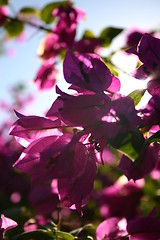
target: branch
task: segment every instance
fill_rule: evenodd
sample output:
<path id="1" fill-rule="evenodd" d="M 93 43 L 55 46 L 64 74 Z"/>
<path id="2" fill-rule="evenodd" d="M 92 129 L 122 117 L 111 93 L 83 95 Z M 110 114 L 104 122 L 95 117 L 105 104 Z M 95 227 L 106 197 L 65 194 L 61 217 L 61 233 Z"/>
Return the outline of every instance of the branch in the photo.
<path id="1" fill-rule="evenodd" d="M 13 17 L 4 15 L 2 14 L 5 18 L 11 21 L 19 21 L 23 23 L 24 24 L 26 24 L 38 29 L 51 33 L 53 33 L 53 30 L 50 28 L 40 25 L 36 24 L 36 23 L 21 19 L 17 17 Z"/>

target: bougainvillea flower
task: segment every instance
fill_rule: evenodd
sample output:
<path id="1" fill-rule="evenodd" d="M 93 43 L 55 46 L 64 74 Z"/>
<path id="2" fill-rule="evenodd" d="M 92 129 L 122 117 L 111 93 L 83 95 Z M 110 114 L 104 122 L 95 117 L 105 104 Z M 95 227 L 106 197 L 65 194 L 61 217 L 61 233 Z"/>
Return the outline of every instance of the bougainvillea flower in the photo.
<path id="1" fill-rule="evenodd" d="M 62 50 L 67 48 L 66 43 L 62 42 L 60 42 L 60 38 L 57 34 L 51 33 L 52 34 L 48 34 L 43 41 L 42 40 L 38 49 L 38 56 L 45 60 L 56 57 L 61 51 Z"/>
<path id="2" fill-rule="evenodd" d="M 43 117 L 35 116 L 26 116 L 16 112 L 17 117 L 19 117 L 19 118 L 12 126 L 10 130 L 9 134 L 15 136 L 17 141 L 21 144 L 26 147 L 30 143 L 35 140 L 39 138 L 52 135 L 56 135 L 57 136 L 62 135 L 61 129 L 57 128 L 61 126 L 61 124 L 60 120 L 57 120 L 53 121 L 49 119 Z"/>
<path id="3" fill-rule="evenodd" d="M 85 15 L 85 14 L 82 10 L 71 7 L 69 4 L 65 7 L 62 6 L 54 10 L 52 14 L 53 16 L 58 18 L 58 22 L 57 22 L 56 26 L 53 27 L 53 32 L 59 36 L 59 42 L 64 43 L 65 43 L 67 48 L 69 47 L 69 49 L 73 45 L 76 33 L 77 24 Z"/>
<path id="4" fill-rule="evenodd" d="M 55 59 L 53 58 L 49 58 L 51 59 L 46 60 L 40 68 L 37 73 L 35 78 L 35 82 L 37 85 L 39 89 L 48 89 L 53 87 L 54 86 L 55 86 L 57 79 L 58 74 L 58 70 L 55 67 Z"/>
<path id="5" fill-rule="evenodd" d="M 156 79 L 154 79 L 148 82 L 147 85 L 147 89 L 149 93 L 153 96 L 157 95 L 158 96 L 160 97 L 160 78 Z"/>
<path id="6" fill-rule="evenodd" d="M 123 134 L 125 134 L 131 131 L 136 127 L 139 122 L 139 118 L 137 117 L 137 113 L 135 109 L 134 103 L 132 99 L 128 97 L 121 97 L 112 101 L 106 106 L 105 111 L 106 111 L 104 115 L 98 123 L 93 126 L 92 125 L 91 132 L 92 134 L 94 139 L 104 139 L 106 143 L 111 140 L 116 139 L 118 135 Z"/>
<path id="7" fill-rule="evenodd" d="M 151 173 L 151 172 L 155 167 L 158 160 L 158 149 L 156 144 L 152 145 L 151 145 L 147 148 L 142 149 L 142 150 L 138 159 L 134 160 L 136 161 L 134 162 L 126 156 L 123 156 L 120 162 L 119 167 L 123 172 L 128 179 L 133 179 L 134 181 L 139 179 L 143 178 Z"/>
<path id="8" fill-rule="evenodd" d="M 75 50 L 79 53 L 94 53 L 96 49 L 100 48 L 101 47 L 101 43 L 99 39 L 93 38 L 89 39 L 82 39 L 74 43 L 74 46 Z"/>
<path id="9" fill-rule="evenodd" d="M 4 216 L 5 215 L 1 214 L 0 223 L 0 239 L 3 240 L 4 238 L 4 236 L 5 232 L 13 228 L 15 228 L 18 224 L 13 220 Z"/>
<path id="10" fill-rule="evenodd" d="M 151 74 L 153 74 L 155 77 L 160 70 L 160 39 L 157 38 L 152 36 L 152 35 L 147 33 L 145 34 L 144 34 L 139 43 L 137 49 L 137 53 L 140 60 L 143 64 L 140 68 L 137 69 L 133 75 L 134 77 L 138 78 L 145 79 Z"/>
<path id="11" fill-rule="evenodd" d="M 147 125 L 150 126 L 160 124 L 160 96 L 158 94 L 154 94 L 145 107 L 145 108 L 139 110 L 139 112 L 141 116 L 140 124 L 142 127 Z M 154 93 L 155 89 L 152 89 L 152 94 Z M 157 89 L 158 91 L 158 86 Z"/>
<path id="12" fill-rule="evenodd" d="M 72 52 L 68 50 L 65 57 L 63 67 L 64 77 L 67 82 L 77 86 L 97 93 L 102 92 L 108 89 L 112 82 L 113 75 L 112 75 L 110 71 L 98 55 L 94 54 L 75 54 Z"/>
<path id="13" fill-rule="evenodd" d="M 17 161 L 14 166 L 22 171 L 31 175 L 34 182 L 38 179 L 43 180 L 51 180 L 49 179 L 64 177 L 72 179 L 76 177 L 83 172 L 86 163 L 87 155 L 87 150 L 84 144 L 78 141 L 76 137 L 69 133 L 66 133 L 59 137 L 55 136 L 49 136 L 38 139 L 34 141 L 26 148 Z"/>
<path id="14" fill-rule="evenodd" d="M 53 103 L 46 116 L 48 117 L 52 117 L 56 116 L 60 118 L 64 123 L 70 126 L 81 126 L 85 127 L 86 126 L 90 126 L 96 123 L 96 121 L 101 120 L 105 113 L 106 102 L 96 94 L 89 94 L 79 95 L 73 96 L 75 95 L 69 95 L 63 92 L 59 89 L 57 87 L 57 93 L 60 94 L 60 95 L 54 103 Z M 105 100 L 108 98 L 108 104 L 110 101 L 110 99 L 107 95 Z"/>
<path id="15" fill-rule="evenodd" d="M 93 188 L 94 181 L 96 176 L 97 169 L 96 162 L 96 158 L 93 149 L 89 148 L 88 151 L 89 151 L 89 155 L 87 156 L 86 163 L 83 170 L 79 176 L 77 174 L 77 177 L 72 180 L 68 178 L 62 178 L 58 180 L 58 187 L 59 195 L 61 203 L 60 206 L 64 207 L 68 207 L 75 208 L 81 215 L 81 209 L 88 201 L 92 192 Z M 81 154 L 80 151 L 79 154 Z M 83 160 L 82 158 L 81 161 Z"/>
<path id="16" fill-rule="evenodd" d="M 52 157 L 52 155 L 51 153 L 49 157 L 49 152 L 46 154 L 48 154 L 44 162 L 43 160 L 42 162 L 41 157 L 43 151 L 44 153 L 46 149 L 56 141 L 58 137 L 56 136 L 49 136 L 38 139 L 37 139 L 30 144 L 22 153 L 18 160 L 17 160 L 13 166 L 18 169 L 34 177 L 34 179 L 40 179 L 49 172 L 46 171 L 49 169 L 50 158 Z M 48 169 L 47 167 L 48 165 Z"/>
<path id="17" fill-rule="evenodd" d="M 96 233 L 97 240 L 107 240 L 116 239 L 120 239 L 126 236 L 127 234 L 126 228 L 127 222 L 125 218 L 120 218 L 112 217 L 114 218 L 109 218 L 100 223 L 97 228 Z"/>
<path id="18" fill-rule="evenodd" d="M 126 47 L 128 47 L 130 48 L 125 51 L 128 53 L 130 53 L 137 54 L 137 50 L 136 49 L 139 42 L 144 33 L 144 32 L 138 30 L 134 30 L 128 34 L 127 37 Z"/>
<path id="19" fill-rule="evenodd" d="M 36 215 L 34 219 L 32 218 L 26 221 L 24 224 L 23 228 L 25 232 L 29 232 L 37 230 L 38 228 L 46 226 L 48 222 L 49 224 L 50 220 L 47 215 L 47 217 L 46 217 L 42 215 Z"/>
<path id="20" fill-rule="evenodd" d="M 62 19 L 67 19 L 74 23 L 77 23 L 83 20 L 86 15 L 84 11 L 78 8 L 75 8 L 71 7 L 69 1 L 67 5 L 68 6 L 62 7 L 64 6 L 60 6 L 59 8 L 54 9 L 52 14 L 54 18 L 55 17 L 59 17 L 60 19 L 64 18 Z"/>
<path id="21" fill-rule="evenodd" d="M 54 179 L 50 182 L 52 183 L 41 183 L 37 185 L 32 185 L 31 190 L 29 196 L 29 200 L 31 203 L 35 211 L 39 214 L 45 215 L 50 214 L 55 210 L 57 209 L 57 206 L 59 202 L 58 192 L 57 187 L 57 181 L 58 180 Z"/>
<path id="22" fill-rule="evenodd" d="M 132 181 L 128 181 L 130 182 L 121 183 L 117 182 L 114 184 L 110 186 L 96 192 L 95 194 L 95 198 L 97 202 L 100 207 L 100 212 L 101 216 L 106 218 L 113 217 L 124 217 L 127 219 L 131 219 L 136 216 L 137 212 L 137 207 L 139 203 L 142 196 L 142 190 L 143 184 L 135 183 Z"/>
<path id="23" fill-rule="evenodd" d="M 127 225 L 127 230 L 130 236 L 129 239 L 132 240 L 155 240 L 160 239 L 160 218 L 156 218 L 156 214 L 155 209 L 154 209 L 149 216 L 145 217 L 137 218 L 134 219 L 129 221 Z"/>

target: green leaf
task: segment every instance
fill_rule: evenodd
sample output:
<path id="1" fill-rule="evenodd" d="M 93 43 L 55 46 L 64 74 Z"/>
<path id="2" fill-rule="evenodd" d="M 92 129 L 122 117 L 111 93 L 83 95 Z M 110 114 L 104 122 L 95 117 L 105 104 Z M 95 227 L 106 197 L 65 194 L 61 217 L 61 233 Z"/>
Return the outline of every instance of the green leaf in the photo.
<path id="1" fill-rule="evenodd" d="M 72 236 L 70 233 L 60 231 L 56 231 L 56 238 L 55 239 L 59 240 L 57 239 L 66 240 L 74 240 L 73 234 Z"/>
<path id="2" fill-rule="evenodd" d="M 43 239 L 44 240 L 74 240 L 74 239 L 73 235 L 70 234 L 66 232 L 58 231 L 55 230 L 55 231 L 41 229 L 37 229 L 39 230 L 29 232 L 25 232 L 17 236 L 16 236 L 15 240 L 26 240 L 30 239 L 37 240 Z"/>
<path id="3" fill-rule="evenodd" d="M 145 141 L 145 140 L 141 131 L 137 129 L 135 129 L 127 133 L 121 134 L 120 134 L 115 138 L 110 140 L 109 142 L 111 145 L 112 146 L 117 149 L 132 160 L 133 161 L 134 161 L 138 158 L 141 151 L 144 145 Z"/>
<path id="4" fill-rule="evenodd" d="M 135 107 L 137 104 L 138 106 L 138 104 L 141 100 L 146 90 L 147 89 L 138 89 L 134 91 L 129 94 L 128 96 L 132 98 L 134 102 Z"/>
<path id="5" fill-rule="evenodd" d="M 160 143 L 160 130 L 158 131 L 149 138 L 146 140 L 146 144 L 150 144 L 151 143 L 156 142 Z"/>
<path id="6" fill-rule="evenodd" d="M 66 7 L 67 3 L 67 1 L 63 1 L 59 2 L 56 2 L 50 3 L 44 6 L 45 7 L 41 10 L 40 15 L 41 20 L 48 24 L 51 24 L 54 20 L 55 19 L 52 15 L 52 13 L 54 9 L 59 7 L 62 6 Z"/>
<path id="7" fill-rule="evenodd" d="M 39 230 L 29 232 L 25 232 L 19 235 L 14 238 L 16 240 L 27 240 L 29 239 L 38 240 L 42 239 L 47 240 L 51 240 L 55 239 L 54 236 L 53 232 L 41 229 L 37 229 Z"/>
<path id="8" fill-rule="evenodd" d="M 101 44 L 105 47 L 108 47 L 111 43 L 114 38 L 124 30 L 121 28 L 108 27 L 104 29 L 103 29 L 101 33 L 100 32 L 99 40 L 103 43 Z"/>
<path id="9" fill-rule="evenodd" d="M 89 30 L 85 30 L 85 31 L 82 38 L 85 39 L 91 39 L 95 38 L 95 36 L 93 32 Z"/>
<path id="10" fill-rule="evenodd" d="M 81 240 L 83 239 L 88 240 L 86 239 L 90 240 L 89 239 L 91 240 L 96 238 L 96 229 L 92 224 L 88 224 L 80 228 L 76 229 L 71 232 L 75 237 L 79 237 L 77 238 Z"/>
<path id="11" fill-rule="evenodd" d="M 7 5 L 8 4 L 8 0 L 0 0 L 0 5 Z"/>
<path id="12" fill-rule="evenodd" d="M 10 37 L 16 37 L 20 35 L 23 31 L 23 23 L 17 20 L 14 20 L 6 22 L 5 27 L 5 28 L 8 33 Z"/>
<path id="13" fill-rule="evenodd" d="M 118 77 L 119 75 L 119 74 L 115 69 L 114 65 L 112 63 L 108 62 L 106 62 L 106 65 L 109 69 L 112 74 Z"/>
<path id="14" fill-rule="evenodd" d="M 35 8 L 31 7 L 25 7 L 21 9 L 20 9 L 19 13 L 21 14 L 30 15 L 38 15 L 39 14 L 39 10 Z"/>

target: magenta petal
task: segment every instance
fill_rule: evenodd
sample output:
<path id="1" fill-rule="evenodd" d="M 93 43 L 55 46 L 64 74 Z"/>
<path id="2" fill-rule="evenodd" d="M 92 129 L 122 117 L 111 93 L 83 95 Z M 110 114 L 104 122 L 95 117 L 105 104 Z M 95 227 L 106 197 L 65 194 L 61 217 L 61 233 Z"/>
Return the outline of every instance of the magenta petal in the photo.
<path id="1" fill-rule="evenodd" d="M 13 125 L 11 129 L 10 130 L 9 134 L 15 136 L 17 141 L 23 145 L 27 146 L 27 145 L 36 139 L 43 137 L 52 135 L 56 135 L 58 136 L 62 134 L 60 129 L 57 128 L 60 126 L 61 126 L 61 122 L 59 120 L 53 121 L 49 119 L 43 117 L 35 116 L 25 116 L 18 113 L 17 112 L 19 118 Z M 26 140 L 24 144 L 24 142 L 23 139 Z"/>
<path id="2" fill-rule="evenodd" d="M 137 78 L 135 79 L 146 80 L 148 78 L 151 72 L 149 71 L 145 65 L 141 65 L 140 67 L 133 72 L 131 73 L 132 77 Z"/>
<path id="3" fill-rule="evenodd" d="M 81 214 L 81 207 L 86 204 L 89 199 L 90 196 L 93 189 L 93 185 L 96 174 L 97 169 L 96 164 L 94 153 L 91 153 L 91 155 L 89 159 L 87 159 L 87 162 L 83 172 L 82 171 L 81 175 L 76 178 L 72 180 L 65 178 L 63 178 L 58 180 L 58 184 L 59 196 L 62 203 L 62 206 L 67 207 L 71 207 L 74 205 L 77 211 Z M 83 161 L 83 158 L 80 160 Z"/>
<path id="4" fill-rule="evenodd" d="M 50 136 L 42 138 L 41 138 L 34 141 L 26 148 L 14 165 L 14 167 L 26 173 L 33 175 L 40 171 L 40 166 L 41 168 L 42 162 L 40 165 L 40 156 L 43 151 L 56 141 L 57 137 L 55 136 Z M 45 163 L 43 163 L 43 168 L 45 165 Z M 44 169 L 45 171 L 45 168 Z"/>
<path id="5" fill-rule="evenodd" d="M 112 75 L 107 67 L 97 54 L 75 54 L 71 51 L 67 51 L 65 58 L 63 67 L 64 75 L 65 79 L 67 82 L 82 88 L 95 92 L 100 92 L 106 90 L 110 85 L 112 81 Z"/>
<path id="6" fill-rule="evenodd" d="M 84 126 L 82 127 L 89 126 L 95 124 L 96 121 L 101 120 L 102 116 L 104 115 L 105 109 L 105 104 L 103 99 L 97 94 L 87 94 L 72 96 L 74 95 L 69 95 L 57 89 L 57 93 L 60 94 L 60 95 L 52 105 L 47 114 L 48 117 L 58 116 L 63 122 L 69 126 Z M 105 100 L 109 102 L 110 101 L 109 97 L 105 94 Z"/>
<path id="7" fill-rule="evenodd" d="M 120 91 L 121 85 L 120 81 L 117 77 L 113 76 L 112 75 L 112 80 L 111 84 L 108 88 L 107 90 L 112 92 L 116 92 L 115 93 Z"/>
<path id="8" fill-rule="evenodd" d="M 135 181 L 136 180 L 143 178 L 149 174 L 151 173 L 151 172 L 155 167 L 157 162 L 158 156 L 158 154 L 156 146 L 152 146 L 150 145 L 147 150 L 144 149 L 141 154 L 139 158 L 139 159 L 134 162 L 132 160 L 125 156 L 123 156 L 120 162 L 119 167 L 123 172 L 129 180 L 132 179 Z"/>
<path id="9" fill-rule="evenodd" d="M 40 183 L 39 185 L 33 186 L 32 185 L 31 191 L 29 197 L 29 199 L 32 205 L 36 212 L 43 215 L 50 214 L 51 214 L 51 212 L 57 209 L 57 206 L 59 202 L 57 187 L 56 185 L 57 185 L 56 180 L 52 180 L 52 182 L 50 183 Z"/>
<path id="10" fill-rule="evenodd" d="M 150 71 L 155 70 L 155 69 L 160 63 L 160 39 L 157 38 L 152 36 L 152 35 L 145 33 L 147 34 L 144 34 L 138 46 L 138 55 L 140 59 Z"/>
<path id="11" fill-rule="evenodd" d="M 35 76 L 35 81 L 37 85 L 40 90 L 43 89 L 48 89 L 54 86 L 56 82 L 57 78 L 58 71 L 57 70 L 55 67 L 55 59 L 53 58 L 49 58 L 51 59 L 46 60 L 40 68 L 37 73 L 36 78 Z"/>
<path id="12" fill-rule="evenodd" d="M 106 220 L 100 223 L 97 228 L 96 233 L 97 240 L 101 240 L 106 239 L 106 240 L 113 239 L 119 239 L 124 236 L 127 235 L 126 226 L 126 220 L 124 218 L 122 219 L 114 217 L 113 218 L 109 218 Z"/>
<path id="13" fill-rule="evenodd" d="M 18 226 L 18 224 L 13 220 L 4 216 L 5 215 L 1 214 L 0 223 L 0 237 L 3 237 L 0 239 L 4 240 L 3 239 L 5 232 L 9 230 Z"/>
<path id="14" fill-rule="evenodd" d="M 147 89 L 152 96 L 156 95 L 160 97 L 160 78 L 159 78 L 157 79 L 156 79 L 149 81 L 147 85 Z"/>
<path id="15" fill-rule="evenodd" d="M 152 212 L 149 216 L 140 218 L 136 218 L 132 220 L 129 221 L 127 225 L 127 230 L 130 235 L 130 239 L 133 240 L 138 240 L 136 239 L 145 240 L 156 240 L 160 238 L 160 218 L 156 218 L 156 216 L 154 216 L 154 212 Z"/>

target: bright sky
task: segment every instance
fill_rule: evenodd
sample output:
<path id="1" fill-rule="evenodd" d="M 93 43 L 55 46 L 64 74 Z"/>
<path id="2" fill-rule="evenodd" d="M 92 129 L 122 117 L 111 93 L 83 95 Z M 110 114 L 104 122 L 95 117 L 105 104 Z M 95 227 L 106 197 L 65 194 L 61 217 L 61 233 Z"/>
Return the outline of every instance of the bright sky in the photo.
<path id="1" fill-rule="evenodd" d="M 136 0 L 132 1 L 124 0 L 119 1 L 117 0 L 78 0 L 74 0 L 75 6 L 85 11 L 87 15 L 86 20 L 79 24 L 77 38 L 81 36 L 84 30 L 88 29 L 92 30 L 95 34 L 99 34 L 103 28 L 109 26 L 120 27 L 128 29 L 135 27 L 142 29 L 151 30 L 160 28 L 160 20 L 159 16 L 160 10 L 160 0 Z M 30 82 L 34 77 L 41 63 L 37 56 L 37 49 L 44 32 L 39 33 L 33 29 L 32 34 L 26 36 L 27 41 L 18 42 L 17 40 L 8 44 L 7 45 L 8 51 L 12 56 L 0 56 L 0 80 L 1 84 L 0 93 L 0 101 L 3 100 L 9 101 L 10 97 L 7 90 L 16 83 L 23 81 L 28 87 L 37 97 L 37 101 L 27 110 L 28 114 L 38 114 L 49 107 L 50 107 L 55 98 L 54 91 L 52 90 L 39 93 L 35 85 Z M 35 6 L 40 8 L 49 2 L 53 2 L 54 1 L 43 0 L 37 1 L 39 0 L 11 0 L 15 10 L 19 9 L 24 6 Z M 130 63 L 129 69 L 132 70 L 132 62 L 125 62 L 124 58 L 123 65 L 127 66 Z M 122 43 L 122 39 L 118 37 L 114 44 Z M 62 83 L 59 79 L 59 86 L 63 87 Z M 59 78 L 63 78 L 62 74 Z"/>

